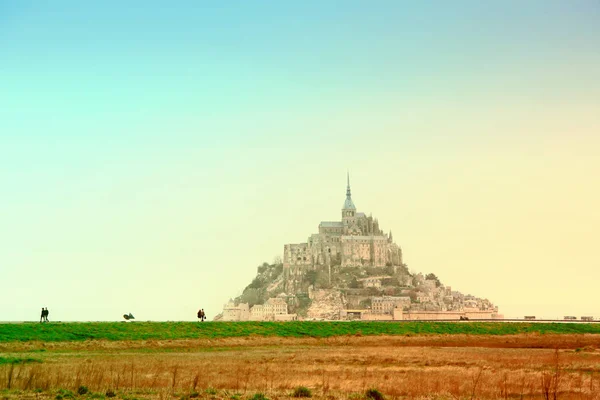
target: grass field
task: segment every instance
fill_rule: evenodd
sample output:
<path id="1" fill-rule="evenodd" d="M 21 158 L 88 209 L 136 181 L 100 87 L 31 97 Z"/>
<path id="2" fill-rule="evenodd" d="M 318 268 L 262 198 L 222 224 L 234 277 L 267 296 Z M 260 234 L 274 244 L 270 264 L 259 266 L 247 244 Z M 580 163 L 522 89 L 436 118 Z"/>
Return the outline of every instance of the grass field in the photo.
<path id="1" fill-rule="evenodd" d="M 253 335 L 271 337 L 316 337 L 321 338 L 350 335 L 432 335 L 455 334 L 484 335 L 511 335 L 527 333 L 554 334 L 583 333 L 600 334 L 600 324 L 528 323 L 472 322 L 466 323 L 448 322 L 311 322 L 298 321 L 294 322 L 146 322 L 120 323 L 93 322 L 85 323 L 45 323 L 0 324 L 0 343 L 12 341 L 43 341 L 47 342 L 58 341 L 107 340 L 151 340 L 242 337 Z"/>
<path id="2" fill-rule="evenodd" d="M 135 323 L 0 324 L 0 399 L 25 398 L 43 400 L 116 398 L 125 400 L 142 399 L 265 400 L 290 399 L 299 386 L 308 388 L 298 392 L 320 400 L 380 400 L 366 397 L 369 388 L 386 399 L 581 399 L 600 400 L 600 336 L 595 325 L 575 324 L 421 323 L 408 324 L 300 322 L 296 323 Z"/>

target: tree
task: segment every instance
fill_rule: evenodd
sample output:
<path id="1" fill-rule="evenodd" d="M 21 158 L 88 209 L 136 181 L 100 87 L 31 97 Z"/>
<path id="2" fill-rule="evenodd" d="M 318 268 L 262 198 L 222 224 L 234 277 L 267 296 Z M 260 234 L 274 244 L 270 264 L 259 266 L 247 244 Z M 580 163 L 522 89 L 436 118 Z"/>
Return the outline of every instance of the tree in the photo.
<path id="1" fill-rule="evenodd" d="M 264 273 L 268 268 L 269 266 L 270 265 L 266 262 L 265 261 L 262 265 L 257 268 L 257 272 L 260 274 Z"/>
<path id="2" fill-rule="evenodd" d="M 390 277 L 392 278 L 383 278 L 382 281 L 382 285 L 385 286 L 397 286 L 399 283 L 398 279 L 394 277 Z"/>
<path id="3" fill-rule="evenodd" d="M 372 304 L 372 302 L 370 298 L 364 300 L 361 300 L 359 303 L 359 307 L 364 309 L 369 308 L 371 308 Z"/>
<path id="4" fill-rule="evenodd" d="M 335 257 L 332 258 L 333 265 L 341 265 L 341 253 L 339 252 L 337 253 L 336 253 Z"/>
<path id="5" fill-rule="evenodd" d="M 262 287 L 263 285 L 263 283 L 259 276 L 258 276 L 253 279 L 253 280 L 245 289 L 245 290 L 252 289 L 257 289 Z"/>
<path id="6" fill-rule="evenodd" d="M 315 285 L 317 278 L 317 272 L 314 270 L 309 270 L 311 271 L 307 271 L 305 275 L 305 278 L 311 285 Z"/>
<path id="7" fill-rule="evenodd" d="M 392 267 L 391 263 L 387 263 L 384 270 L 386 275 L 393 275 L 395 273 L 395 269 L 393 265 Z M 389 265 L 387 265 L 387 264 L 391 264 Z"/>
<path id="8" fill-rule="evenodd" d="M 319 271 L 316 275 L 316 277 L 315 282 L 318 287 L 323 288 L 329 288 L 329 277 L 327 272 L 323 271 Z"/>
<path id="9" fill-rule="evenodd" d="M 428 273 L 425 278 L 428 280 L 434 280 L 436 283 L 436 287 L 442 286 L 441 285 L 441 283 L 438 277 L 433 273 Z"/>
<path id="10" fill-rule="evenodd" d="M 275 264 L 272 273 L 272 278 L 275 278 L 282 274 L 283 270 L 283 264 Z"/>
<path id="11" fill-rule="evenodd" d="M 243 303 L 248 303 L 250 307 L 251 307 L 256 304 L 262 304 L 263 302 L 261 291 L 258 289 L 250 288 L 245 290 L 243 294 L 241 296 L 239 301 Z"/>
<path id="12" fill-rule="evenodd" d="M 408 296 L 410 297 L 412 303 L 415 303 L 417 299 L 417 294 L 416 290 L 411 290 L 408 292 Z"/>

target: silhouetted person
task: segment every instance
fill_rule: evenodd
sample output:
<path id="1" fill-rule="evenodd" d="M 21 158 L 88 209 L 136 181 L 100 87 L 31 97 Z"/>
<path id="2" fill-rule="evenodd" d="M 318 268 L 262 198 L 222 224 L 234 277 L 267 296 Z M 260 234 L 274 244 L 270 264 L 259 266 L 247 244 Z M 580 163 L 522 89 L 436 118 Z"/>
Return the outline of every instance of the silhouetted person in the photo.
<path id="1" fill-rule="evenodd" d="M 201 310 L 202 314 L 202 322 L 206 319 L 206 315 L 205 314 L 204 309 Z"/>
<path id="2" fill-rule="evenodd" d="M 45 309 L 42 307 L 40 319 L 40 323 L 42 323 L 44 319 L 45 315 Z"/>
<path id="3" fill-rule="evenodd" d="M 197 313 L 197 318 L 201 320 L 202 318 L 202 309 L 199 309 Z"/>
<path id="4" fill-rule="evenodd" d="M 46 306 L 45 311 L 45 316 L 44 314 L 45 319 L 45 322 L 49 322 L 48 318 L 49 312 L 48 308 Z"/>

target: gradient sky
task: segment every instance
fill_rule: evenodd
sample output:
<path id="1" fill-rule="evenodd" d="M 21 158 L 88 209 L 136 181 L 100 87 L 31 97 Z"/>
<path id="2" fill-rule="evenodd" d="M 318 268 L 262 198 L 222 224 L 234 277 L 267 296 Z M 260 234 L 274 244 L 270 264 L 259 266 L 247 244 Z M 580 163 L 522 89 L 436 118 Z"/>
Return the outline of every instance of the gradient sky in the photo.
<path id="1" fill-rule="evenodd" d="M 356 208 L 378 217 L 383 230 L 392 230 L 411 271 L 433 272 L 454 289 L 491 299 L 506 316 L 600 315 L 597 288 L 600 281 L 600 3 L 596 1 L 379 1 L 240 2 L 230 7 L 191 1 L 168 7 L 165 2 L 40 2 L 0 1 L 0 320 L 36 320 L 41 306 L 50 308 L 50 320 L 116 320 L 130 311 L 140 320 L 194 320 L 199 306 L 212 318 L 229 298 L 239 295 L 255 274 L 258 265 L 283 253 L 283 244 L 305 241 L 322 220 L 340 219 L 345 193 L 345 170 L 349 169 Z"/>

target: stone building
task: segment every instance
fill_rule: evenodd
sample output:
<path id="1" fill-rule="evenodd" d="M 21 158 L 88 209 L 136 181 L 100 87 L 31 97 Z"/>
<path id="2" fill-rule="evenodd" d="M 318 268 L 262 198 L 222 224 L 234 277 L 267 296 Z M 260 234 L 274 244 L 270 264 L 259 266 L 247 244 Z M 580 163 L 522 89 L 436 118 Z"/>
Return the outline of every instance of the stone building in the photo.
<path id="1" fill-rule="evenodd" d="M 361 212 L 357 212 L 351 197 L 351 192 L 348 174 L 346 197 L 342 210 L 341 221 L 324 221 L 319 224 L 317 233 L 311 235 L 306 242 L 302 243 L 284 245 L 284 255 L 283 259 L 284 273 L 288 278 L 300 275 L 308 269 L 314 269 L 319 266 L 365 266 L 382 267 L 388 265 L 402 265 L 402 252 L 400 247 L 393 242 L 392 233 L 386 234 L 380 229 L 378 220 Z"/>
<path id="2" fill-rule="evenodd" d="M 288 305 L 284 298 L 280 295 L 279 297 L 267 299 L 264 304 L 259 304 L 249 307 L 249 303 L 242 303 L 236 304 L 232 301 L 224 305 L 221 320 L 224 321 L 285 321 L 297 320 L 297 314 L 288 314 Z"/>
<path id="3" fill-rule="evenodd" d="M 273 298 L 269 298 L 264 304 L 260 305 L 258 304 L 253 306 L 250 310 L 250 320 L 257 321 L 284 321 L 297 319 L 295 314 L 288 314 L 288 306 L 284 299 L 278 297 Z"/>
<path id="4" fill-rule="evenodd" d="M 250 319 L 250 311 L 248 303 L 242 303 L 235 305 L 233 301 L 231 301 L 223 306 L 222 319 L 224 321 L 246 321 Z"/>
<path id="5" fill-rule="evenodd" d="M 379 314 L 392 314 L 394 309 L 397 308 L 403 309 L 405 307 L 410 307 L 411 303 L 410 297 L 400 296 L 383 296 L 381 297 L 372 297 L 371 302 L 371 309 L 372 313 Z"/>

